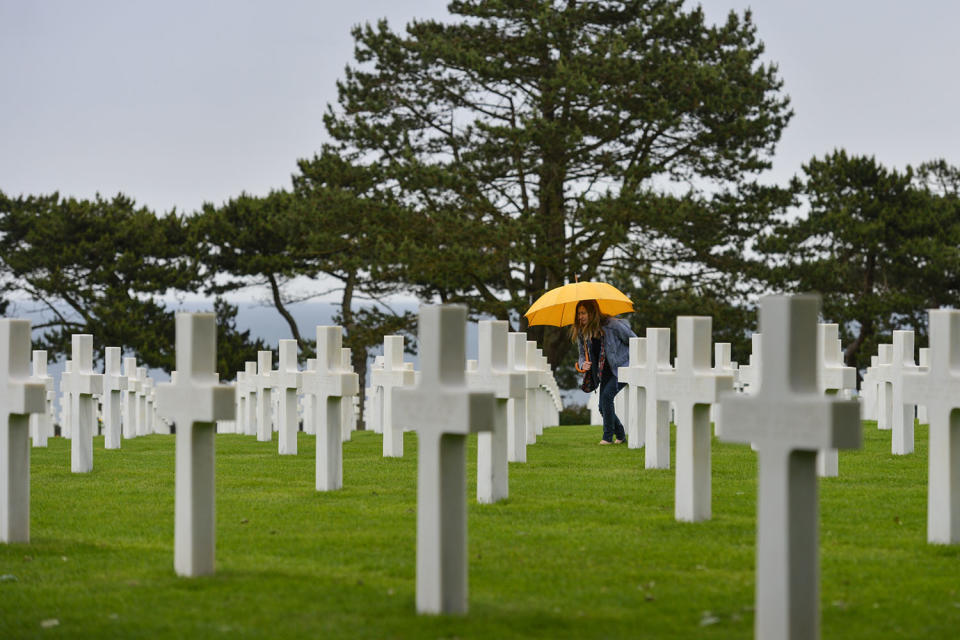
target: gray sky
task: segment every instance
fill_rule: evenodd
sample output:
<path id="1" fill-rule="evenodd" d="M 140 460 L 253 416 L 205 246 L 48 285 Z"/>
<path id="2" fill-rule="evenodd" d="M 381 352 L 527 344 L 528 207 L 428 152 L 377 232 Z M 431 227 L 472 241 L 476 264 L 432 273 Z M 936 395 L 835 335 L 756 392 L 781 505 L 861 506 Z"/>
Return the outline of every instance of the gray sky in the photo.
<path id="1" fill-rule="evenodd" d="M 98 192 L 108 197 L 123 192 L 155 210 L 194 211 L 205 201 L 219 203 L 244 191 L 257 194 L 288 186 L 298 158 L 311 156 L 325 138 L 321 117 L 327 103 L 336 101 L 335 82 L 352 58 L 351 25 L 386 17 L 396 30 L 413 17 L 443 17 L 447 0 L 163 0 L 0 0 L 0 189 L 11 195 L 53 192 L 87 198 Z M 875 155 L 885 165 L 899 167 L 941 157 L 960 165 L 960 83 L 955 81 L 960 58 L 954 32 L 960 21 L 960 2 L 949 0 L 804 0 L 705 0 L 708 18 L 720 21 L 729 10 L 752 6 L 760 38 L 766 43 L 768 59 L 778 63 L 796 114 L 780 143 L 769 180 L 783 182 L 812 157 L 842 146 L 852 153 Z"/>

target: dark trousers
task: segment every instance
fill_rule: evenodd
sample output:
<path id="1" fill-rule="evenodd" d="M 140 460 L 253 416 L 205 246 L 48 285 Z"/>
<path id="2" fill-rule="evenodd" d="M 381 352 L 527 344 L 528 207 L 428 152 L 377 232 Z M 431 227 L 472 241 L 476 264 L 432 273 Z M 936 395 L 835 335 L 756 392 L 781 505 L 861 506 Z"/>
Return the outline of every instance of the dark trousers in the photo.
<path id="1" fill-rule="evenodd" d="M 614 404 L 615 395 L 627 384 L 618 382 L 617 376 L 609 376 L 602 380 L 599 392 L 599 410 L 603 419 L 603 434 L 602 439 L 611 442 L 615 439 L 625 440 L 625 431 L 622 423 L 615 413 Z"/>

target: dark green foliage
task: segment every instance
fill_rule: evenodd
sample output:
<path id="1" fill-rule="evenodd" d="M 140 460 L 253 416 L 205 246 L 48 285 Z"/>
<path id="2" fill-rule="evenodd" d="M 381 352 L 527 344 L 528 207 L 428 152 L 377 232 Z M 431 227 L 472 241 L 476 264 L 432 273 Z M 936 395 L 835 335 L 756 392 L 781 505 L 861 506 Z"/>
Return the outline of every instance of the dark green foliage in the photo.
<path id="1" fill-rule="evenodd" d="M 312 348 L 286 307 L 292 301 L 283 294 L 283 284 L 298 276 L 312 278 L 317 275 L 320 249 L 311 242 L 311 222 L 300 202 L 290 192 L 274 191 L 264 198 L 243 194 L 219 207 L 207 203 L 199 214 L 188 222 L 195 259 L 204 267 L 205 290 L 211 294 L 220 294 L 253 285 L 267 286 L 274 305 L 284 319 L 305 355 L 312 355 Z"/>
<path id="2" fill-rule="evenodd" d="M 560 425 L 582 425 L 589 424 L 591 420 L 590 411 L 585 404 L 568 404 L 560 411 L 559 418 Z"/>
<path id="3" fill-rule="evenodd" d="M 193 289 L 197 272 L 188 257 L 183 221 L 174 211 L 160 218 L 121 194 L 108 201 L 98 196 L 92 201 L 61 198 L 58 194 L 9 198 L 0 191 L 0 251 L 10 290 L 26 296 L 42 306 L 48 319 L 34 326 L 43 332 L 35 341 L 36 347 L 48 349 L 55 358 L 70 353 L 71 333 L 93 333 L 96 355 L 106 346 L 118 346 L 135 353 L 144 365 L 171 369 L 173 365 L 173 318 L 160 298 L 169 291 Z"/>
<path id="4" fill-rule="evenodd" d="M 734 361 L 747 361 L 758 294 L 815 290 L 823 295 L 823 320 L 840 323 L 847 363 L 862 369 L 894 328 L 913 328 L 925 342 L 926 308 L 955 305 L 960 296 L 960 170 L 941 159 L 901 171 L 887 169 L 874 158 L 837 152 L 811 160 L 788 186 L 761 186 L 753 178 L 765 168 L 792 113 L 776 65 L 762 62 L 764 50 L 749 10 L 710 26 L 701 9 L 677 0 L 454 0 L 448 21 L 415 21 L 396 33 L 384 22 L 355 27 L 355 59 L 338 85 L 338 101 L 323 117 L 331 139 L 312 158 L 300 159 L 290 188 L 255 197 L 244 193 L 218 206 L 207 204 L 195 216 L 156 215 L 122 195 L 85 201 L 50 196 L 0 197 L 0 314 L 13 313 L 25 297 L 47 310 L 35 344 L 62 356 L 73 333 L 93 333 L 97 346 L 120 345 L 150 367 L 173 367 L 173 318 L 164 301 L 179 293 L 202 290 L 211 296 L 218 317 L 221 373 L 228 378 L 265 345 L 236 329 L 236 309 L 219 297 L 246 287 L 264 287 L 306 359 L 314 353 L 312 327 L 299 327 L 289 308 L 304 299 L 337 295 L 344 340 L 363 385 L 368 355 L 389 332 L 414 338 L 415 316 L 391 309 L 391 296 L 411 294 L 426 302 L 465 302 L 472 317 L 504 318 L 541 344 L 563 388 L 579 386 L 566 329 L 527 327 L 521 314 L 546 290 L 572 280 L 607 280 L 632 297 L 637 311 L 625 316 L 641 337 L 649 326 L 674 329 L 678 314 L 712 315 L 714 342 L 731 342 Z"/>
<path id="5" fill-rule="evenodd" d="M 344 346 L 352 349 L 353 366 L 364 385 L 369 349 L 381 343 L 385 333 L 414 332 L 416 324 L 410 314 L 396 314 L 381 299 L 399 291 L 400 273 L 405 269 L 398 247 L 406 227 L 403 208 L 392 200 L 389 193 L 378 189 L 382 179 L 376 168 L 359 166 L 325 148 L 310 160 L 301 160 L 290 191 L 275 191 L 264 197 L 242 195 L 218 207 L 208 203 L 190 223 L 196 258 L 203 266 L 207 292 L 222 293 L 250 286 L 266 286 L 272 303 L 286 323 L 304 359 L 314 354 L 313 326 L 300 329 L 288 307 L 314 297 L 340 293 L 340 311 L 335 320 L 347 331 Z"/>
<path id="6" fill-rule="evenodd" d="M 673 289 L 676 277 L 722 283 L 730 292 L 741 278 L 734 260 L 722 261 L 714 252 L 718 244 L 733 244 L 756 228 L 757 188 L 745 186 L 744 176 L 763 169 L 791 114 L 774 66 L 759 62 L 763 51 L 750 16 L 731 13 L 724 25 L 708 26 L 699 8 L 685 9 L 682 2 L 605 0 L 592 2 L 474 0 L 450 2 L 451 21 L 415 21 L 400 35 L 383 22 L 354 29 L 356 61 L 339 84 L 339 109 L 329 109 L 325 125 L 338 144 L 336 151 L 374 168 L 383 177 L 380 188 L 410 209 L 402 251 L 408 270 L 405 277 L 422 298 L 468 302 L 472 311 L 515 320 L 544 291 L 579 276 L 584 280 L 661 269 L 653 280 L 657 288 Z M 570 346 L 561 332 L 532 330 L 555 365 Z M 694 183 L 711 185 L 710 193 L 693 190 L 679 198 L 671 193 Z"/>
<path id="7" fill-rule="evenodd" d="M 241 331 L 236 328 L 237 305 L 232 305 L 219 297 L 214 300 L 214 311 L 216 315 L 217 335 L 217 370 L 220 374 L 220 381 L 235 380 L 236 372 L 244 371 L 244 366 L 247 361 L 257 362 L 257 351 L 272 349 L 261 338 L 252 339 L 249 330 Z"/>
<path id="8" fill-rule="evenodd" d="M 799 216 L 789 210 L 760 245 L 771 263 L 769 282 L 781 291 L 816 291 L 823 295 L 822 315 L 825 321 L 840 323 L 846 363 L 864 369 L 877 351 L 877 342 L 889 341 L 891 330 L 909 328 L 918 332 L 918 342 L 925 340 L 928 307 L 955 306 L 960 292 L 960 206 L 949 178 L 957 173 L 944 163 L 925 165 L 918 174 L 908 167 L 902 172 L 885 168 L 874 157 L 850 156 L 842 149 L 804 165 L 804 176 L 792 185 L 806 211 Z"/>

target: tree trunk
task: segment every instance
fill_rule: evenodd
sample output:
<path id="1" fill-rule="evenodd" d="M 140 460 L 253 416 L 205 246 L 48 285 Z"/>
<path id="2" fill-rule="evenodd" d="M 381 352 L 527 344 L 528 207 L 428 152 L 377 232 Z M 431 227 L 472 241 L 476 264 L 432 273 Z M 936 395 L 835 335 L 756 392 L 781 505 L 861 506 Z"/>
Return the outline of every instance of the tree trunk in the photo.
<path id="1" fill-rule="evenodd" d="M 278 311 L 287 323 L 291 331 L 292 336 L 296 340 L 301 353 L 306 357 L 310 351 L 309 346 L 304 343 L 295 320 L 283 304 L 278 283 L 274 274 L 270 273 L 266 275 L 270 286 L 274 304 Z"/>
<path id="2" fill-rule="evenodd" d="M 364 411 L 364 398 L 368 353 L 366 348 L 359 349 L 355 348 L 351 350 L 351 364 L 358 377 L 358 396 L 359 400 L 358 405 L 357 430 L 365 430 Z M 356 280 L 356 271 L 350 271 L 344 280 L 344 289 L 341 304 L 341 319 L 348 336 L 355 331 L 352 309 L 352 301 Z"/>

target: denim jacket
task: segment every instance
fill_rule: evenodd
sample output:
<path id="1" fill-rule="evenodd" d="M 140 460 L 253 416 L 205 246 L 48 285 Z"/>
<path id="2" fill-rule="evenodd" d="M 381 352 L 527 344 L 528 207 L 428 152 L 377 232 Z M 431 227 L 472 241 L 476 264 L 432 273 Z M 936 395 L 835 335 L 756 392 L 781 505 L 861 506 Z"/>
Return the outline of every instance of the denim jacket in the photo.
<path id="1" fill-rule="evenodd" d="M 615 377 L 620 367 L 629 365 L 629 339 L 636 336 L 626 320 L 612 316 L 607 318 L 605 323 L 601 326 L 603 334 L 605 357 Z M 581 336 L 578 340 L 578 370 L 582 370 L 586 362 L 583 340 Z"/>

